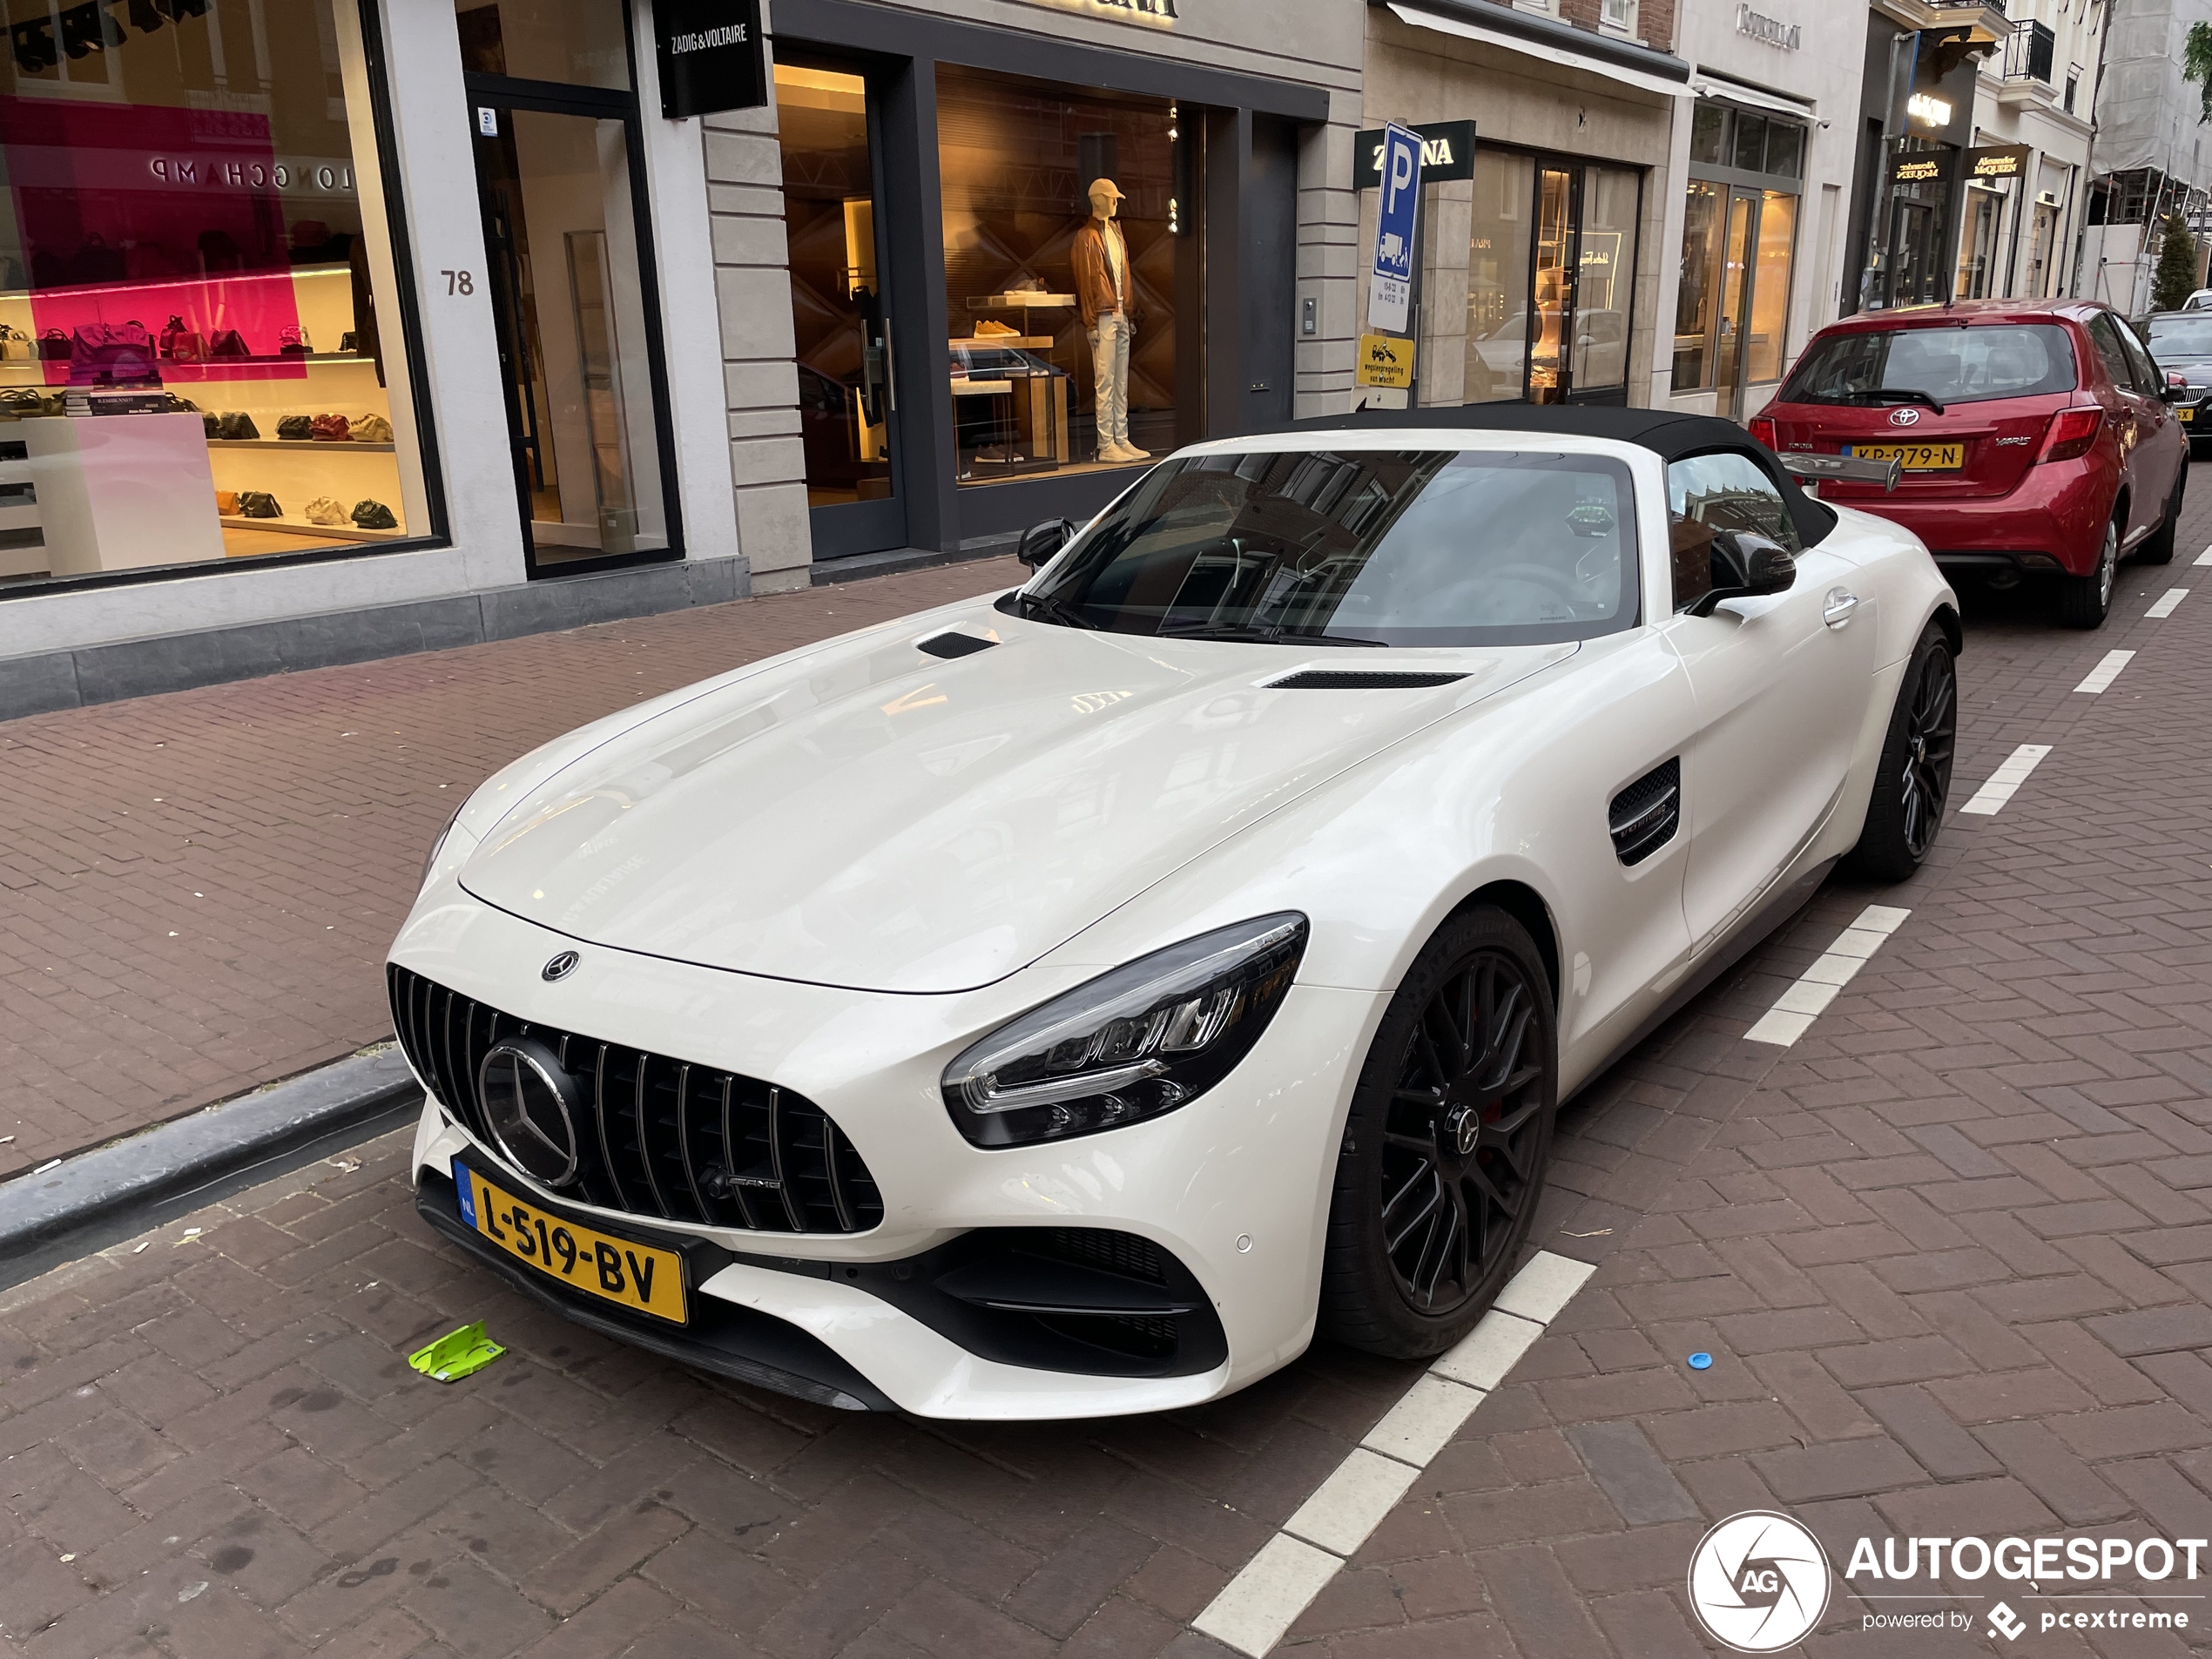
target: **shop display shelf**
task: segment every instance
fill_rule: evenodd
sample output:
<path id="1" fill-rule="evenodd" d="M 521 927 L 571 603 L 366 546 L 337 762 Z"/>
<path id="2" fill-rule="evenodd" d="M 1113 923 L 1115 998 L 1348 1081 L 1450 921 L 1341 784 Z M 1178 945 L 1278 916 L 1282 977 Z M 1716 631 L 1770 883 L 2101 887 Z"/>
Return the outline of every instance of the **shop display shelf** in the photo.
<path id="1" fill-rule="evenodd" d="M 277 354 L 215 358 L 196 362 L 175 362 L 163 358 L 158 364 L 164 378 L 172 374 L 197 381 L 208 378 L 207 371 L 236 367 L 280 366 L 296 363 L 312 365 L 374 364 L 374 357 L 351 351 L 286 355 Z M 17 358 L 0 359 L 0 372 L 27 377 L 42 374 L 50 368 L 65 370 L 65 361 Z M 56 381 L 57 390 L 63 382 Z"/>
<path id="2" fill-rule="evenodd" d="M 207 439 L 209 449 L 280 449 L 321 454 L 350 452 L 389 454 L 396 452 L 396 443 L 353 441 L 282 439 L 265 437 L 250 440 Z"/>
<path id="3" fill-rule="evenodd" d="M 273 518 L 219 515 L 220 524 L 226 529 L 273 532 L 279 531 L 337 542 L 362 543 L 384 543 L 407 539 L 408 534 L 403 528 L 388 530 L 371 530 L 351 525 L 318 525 L 300 516 L 287 515 Z"/>

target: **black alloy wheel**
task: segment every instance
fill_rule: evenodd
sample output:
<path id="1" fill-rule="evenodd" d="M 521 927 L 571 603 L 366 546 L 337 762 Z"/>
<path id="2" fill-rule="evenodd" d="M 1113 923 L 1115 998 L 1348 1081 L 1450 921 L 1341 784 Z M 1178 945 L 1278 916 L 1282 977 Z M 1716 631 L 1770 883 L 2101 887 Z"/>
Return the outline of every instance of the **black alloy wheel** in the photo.
<path id="1" fill-rule="evenodd" d="M 1850 873 L 1882 882 L 1904 881 L 1919 867 L 1939 836 L 1946 808 L 1955 749 L 1959 700 L 1956 672 L 1950 641 L 1939 624 L 1931 622 L 1918 642 L 1900 687 L 1875 775 L 1862 834 L 1845 860 Z"/>
<path id="2" fill-rule="evenodd" d="M 1947 798 L 1955 744 L 1958 706 L 1955 670 L 1948 650 L 1939 650 L 1927 658 L 1907 711 L 1903 761 L 1899 779 L 1902 839 L 1916 863 L 1925 856 L 1939 833 Z"/>
<path id="3" fill-rule="evenodd" d="M 1549 981 L 1527 931 L 1503 912 L 1483 907 L 1453 919 L 1426 948 L 1386 1013 L 1356 1092 L 1339 1163 L 1323 1292 L 1322 1323 L 1330 1334 L 1374 1352 L 1408 1358 L 1439 1352 L 1469 1329 L 1501 1289 L 1530 1231 L 1553 1136 L 1556 1102 L 1556 1037 Z"/>
<path id="4" fill-rule="evenodd" d="M 2058 581 L 2058 604 L 2060 621 L 2066 626 L 2090 631 L 2101 627 L 2107 618 L 2115 580 L 2121 528 L 2118 516 L 2107 524 L 2100 548 L 2097 563 L 2087 576 L 2064 576 Z"/>

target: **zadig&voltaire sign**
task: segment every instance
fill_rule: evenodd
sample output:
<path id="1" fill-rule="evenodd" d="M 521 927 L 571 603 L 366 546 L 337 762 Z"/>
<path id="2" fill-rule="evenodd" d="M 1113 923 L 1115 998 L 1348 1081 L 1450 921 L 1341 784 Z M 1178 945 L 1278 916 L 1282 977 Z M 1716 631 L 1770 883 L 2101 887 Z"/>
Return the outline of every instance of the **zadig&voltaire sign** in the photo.
<path id="1" fill-rule="evenodd" d="M 1122 20 L 1169 25 L 1179 20 L 1177 0 L 1049 0 L 1060 9 L 1095 16 L 1118 17 Z"/>
<path id="2" fill-rule="evenodd" d="M 1800 49 L 1802 43 L 1802 25 L 1787 24 L 1757 12 L 1748 4 L 1739 3 L 1737 9 L 1737 31 L 1779 50 L 1793 51 Z"/>

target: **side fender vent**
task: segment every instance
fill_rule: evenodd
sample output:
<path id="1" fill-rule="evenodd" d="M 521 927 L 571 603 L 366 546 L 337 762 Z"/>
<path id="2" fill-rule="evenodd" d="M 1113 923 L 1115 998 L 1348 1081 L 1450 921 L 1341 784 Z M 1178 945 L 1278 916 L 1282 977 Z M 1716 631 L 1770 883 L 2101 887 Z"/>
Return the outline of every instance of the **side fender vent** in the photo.
<path id="1" fill-rule="evenodd" d="M 1447 671 L 1426 672 L 1416 671 L 1305 670 L 1269 683 L 1264 689 L 1314 690 L 1359 690 L 1425 689 L 1447 685 L 1468 678 L 1465 673 Z"/>
<path id="2" fill-rule="evenodd" d="M 997 642 L 956 632 L 947 632 L 918 642 L 917 650 L 941 658 L 958 658 L 994 648 Z"/>
<path id="3" fill-rule="evenodd" d="M 1670 759 L 1624 789 L 1610 804 L 1608 826 L 1620 863 L 1632 867 L 1660 850 L 1674 838 L 1679 827 L 1681 799 L 1681 764 L 1678 757 Z"/>

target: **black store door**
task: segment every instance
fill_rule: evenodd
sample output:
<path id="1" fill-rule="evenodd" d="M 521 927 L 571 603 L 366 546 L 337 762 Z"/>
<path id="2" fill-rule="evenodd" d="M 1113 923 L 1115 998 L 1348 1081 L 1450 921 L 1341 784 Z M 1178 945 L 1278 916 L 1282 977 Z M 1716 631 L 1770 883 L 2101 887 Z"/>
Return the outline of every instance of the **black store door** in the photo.
<path id="1" fill-rule="evenodd" d="M 1531 401 L 1625 404 L 1642 182 L 1641 171 L 1593 164 L 1546 161 L 1537 165 L 1527 395 Z"/>
<path id="2" fill-rule="evenodd" d="M 512 460 L 529 576 L 576 574 L 680 556 L 673 464 L 634 103 L 630 95 L 569 88 L 541 96 L 490 87 L 471 75 L 470 122 L 489 269 L 483 273 L 494 314 Z"/>

